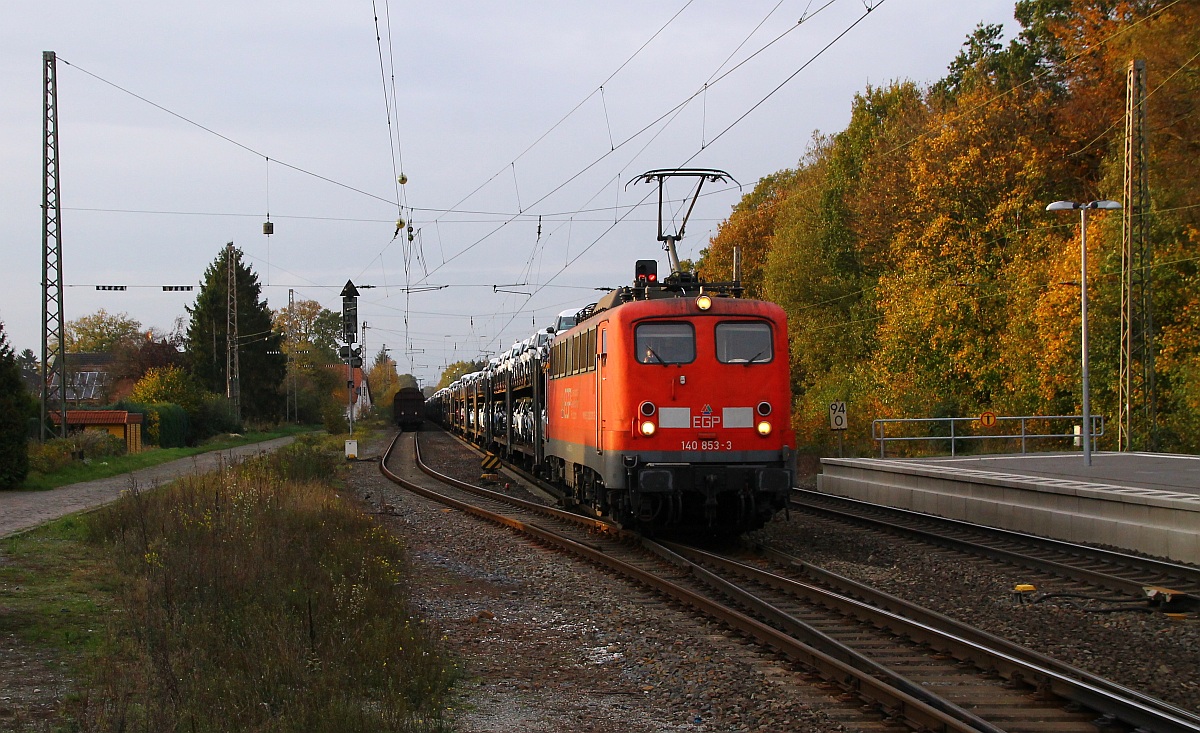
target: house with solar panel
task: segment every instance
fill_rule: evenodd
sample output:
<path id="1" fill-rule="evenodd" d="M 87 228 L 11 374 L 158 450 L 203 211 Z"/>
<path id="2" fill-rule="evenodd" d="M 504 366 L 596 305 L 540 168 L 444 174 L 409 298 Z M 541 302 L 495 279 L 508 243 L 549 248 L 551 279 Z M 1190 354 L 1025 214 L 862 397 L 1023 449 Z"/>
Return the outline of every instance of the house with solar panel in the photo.
<path id="1" fill-rule="evenodd" d="M 66 402 L 69 407 L 96 407 L 112 402 L 110 393 L 114 383 L 113 375 L 116 359 L 115 355 L 104 353 L 64 353 L 65 393 Z M 51 369 L 50 400 L 57 402 L 60 388 L 57 369 Z"/>

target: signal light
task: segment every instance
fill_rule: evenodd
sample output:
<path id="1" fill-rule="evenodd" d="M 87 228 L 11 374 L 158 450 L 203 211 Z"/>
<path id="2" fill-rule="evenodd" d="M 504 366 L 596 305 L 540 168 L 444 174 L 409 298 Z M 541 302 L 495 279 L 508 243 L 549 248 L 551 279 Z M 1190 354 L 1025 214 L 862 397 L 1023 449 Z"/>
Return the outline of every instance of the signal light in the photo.
<path id="1" fill-rule="evenodd" d="M 757 425 L 757 431 L 760 435 L 765 437 L 771 433 L 772 427 L 769 422 L 764 420 L 765 421 L 760 421 Z"/>
<path id="2" fill-rule="evenodd" d="M 640 425 L 640 431 L 643 435 L 648 437 L 653 435 L 656 430 L 656 426 L 653 421 L 645 420 Z"/>
<path id="3" fill-rule="evenodd" d="M 712 305 L 711 297 L 706 294 L 702 294 L 697 297 L 695 302 L 700 311 L 706 311 L 710 309 Z"/>
<path id="4" fill-rule="evenodd" d="M 635 283 L 643 286 L 657 282 L 657 266 L 658 264 L 656 260 L 637 260 L 635 264 Z"/>

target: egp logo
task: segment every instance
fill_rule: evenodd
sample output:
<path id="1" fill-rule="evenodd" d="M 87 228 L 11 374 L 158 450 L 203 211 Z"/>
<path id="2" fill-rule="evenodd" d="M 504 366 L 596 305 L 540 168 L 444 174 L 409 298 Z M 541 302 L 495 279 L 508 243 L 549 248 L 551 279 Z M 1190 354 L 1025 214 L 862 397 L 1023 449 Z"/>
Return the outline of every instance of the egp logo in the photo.
<path id="1" fill-rule="evenodd" d="M 711 405 L 706 404 L 703 409 L 700 415 L 693 416 L 692 421 L 693 428 L 702 428 L 709 429 L 714 428 L 720 425 L 721 421 L 720 417 L 712 414 L 713 412 Z"/>

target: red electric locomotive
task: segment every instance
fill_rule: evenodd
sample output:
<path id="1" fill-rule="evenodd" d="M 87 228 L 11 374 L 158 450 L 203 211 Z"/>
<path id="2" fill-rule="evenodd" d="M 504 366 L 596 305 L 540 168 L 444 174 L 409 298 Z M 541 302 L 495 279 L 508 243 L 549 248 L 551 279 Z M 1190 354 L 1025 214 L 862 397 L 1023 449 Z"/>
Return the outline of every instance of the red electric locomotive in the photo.
<path id="1" fill-rule="evenodd" d="M 793 480 L 794 435 L 791 428 L 787 331 L 784 311 L 772 302 L 744 299 L 735 269 L 734 283 L 705 283 L 681 269 L 674 245 L 683 234 L 663 235 L 660 210 L 660 233 L 673 273 L 659 282 L 655 260 L 638 260 L 633 285 L 615 290 L 561 324 L 547 348 L 540 339 L 556 328 L 535 335 L 484 371 L 469 375 L 432 396 L 432 412 L 447 426 L 552 480 L 575 502 L 644 531 L 734 534 L 758 528 L 786 505 Z M 650 172 L 640 178 L 660 183 L 668 176 L 689 175 L 712 181 L 726 180 L 722 171 L 688 169 Z"/>
<path id="2" fill-rule="evenodd" d="M 768 302 L 735 298 L 716 289 L 706 290 L 686 273 L 675 273 L 661 285 L 643 281 L 611 293 L 581 317 L 578 325 L 552 341 L 546 377 L 544 468 L 551 478 L 567 486 L 578 502 L 644 528 L 694 528 L 736 533 L 759 527 L 785 505 L 792 482 L 793 433 L 790 427 L 789 371 L 785 317 L 781 307 Z M 641 279 L 652 261 L 641 261 Z"/>

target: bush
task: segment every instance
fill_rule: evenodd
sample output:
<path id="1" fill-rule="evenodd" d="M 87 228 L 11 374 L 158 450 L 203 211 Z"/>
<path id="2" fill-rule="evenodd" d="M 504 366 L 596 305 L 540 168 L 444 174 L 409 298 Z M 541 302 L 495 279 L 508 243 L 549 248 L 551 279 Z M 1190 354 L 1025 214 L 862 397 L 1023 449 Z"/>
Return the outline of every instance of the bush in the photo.
<path id="1" fill-rule="evenodd" d="M 28 447 L 29 463 L 29 470 L 43 474 L 49 474 L 54 473 L 64 468 L 72 462 L 72 447 L 68 439 L 57 438 L 43 442 L 29 441 Z"/>
<path id="2" fill-rule="evenodd" d="M 100 430 L 84 430 L 72 434 L 66 438 L 77 458 L 88 460 L 120 455 L 126 453 L 127 447 L 124 439 Z"/>
<path id="3" fill-rule="evenodd" d="M 40 443 L 36 441 L 29 441 L 27 447 L 30 470 L 43 474 L 52 474 L 65 468 L 77 459 L 90 460 L 125 454 L 127 445 L 123 439 L 103 431 L 93 430 L 84 430 L 72 434 L 66 438 L 56 438 Z"/>
<path id="4" fill-rule="evenodd" d="M 322 419 L 325 430 L 332 435 L 348 433 L 349 429 L 349 424 L 345 412 L 345 405 L 328 399 L 324 404 L 322 410 Z"/>
<path id="5" fill-rule="evenodd" d="M 223 396 L 212 393 L 206 393 L 192 416 L 192 430 L 188 442 L 195 444 L 206 438 L 219 434 L 240 432 L 241 428 L 236 416 L 232 402 Z"/>
<path id="6" fill-rule="evenodd" d="M 141 404 L 137 403 L 119 403 L 118 408 L 143 415 L 143 438 L 146 443 L 165 448 L 182 447 L 188 444 L 190 422 L 187 412 L 179 405 L 168 403 Z"/>

